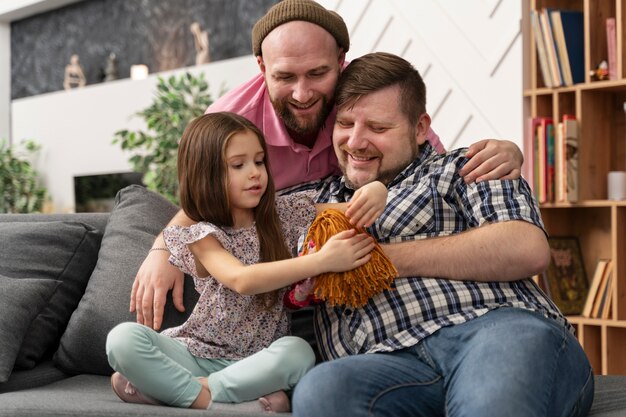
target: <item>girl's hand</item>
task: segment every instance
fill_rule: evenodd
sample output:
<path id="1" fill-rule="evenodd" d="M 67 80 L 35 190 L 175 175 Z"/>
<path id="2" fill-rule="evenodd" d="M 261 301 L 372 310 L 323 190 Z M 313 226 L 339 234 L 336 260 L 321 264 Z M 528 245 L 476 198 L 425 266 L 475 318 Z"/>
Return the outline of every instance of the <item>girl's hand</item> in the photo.
<path id="1" fill-rule="evenodd" d="M 355 193 L 348 205 L 345 214 L 349 219 L 351 224 L 359 228 L 369 226 L 381 215 L 385 208 L 388 191 L 385 185 L 378 181 L 374 181 L 359 188 Z"/>
<path id="2" fill-rule="evenodd" d="M 368 262 L 371 257 L 370 253 L 375 247 L 373 238 L 363 233 L 357 234 L 356 230 L 352 229 L 337 233 L 328 240 L 313 256 L 319 256 L 325 272 L 344 272 L 358 267 Z"/>

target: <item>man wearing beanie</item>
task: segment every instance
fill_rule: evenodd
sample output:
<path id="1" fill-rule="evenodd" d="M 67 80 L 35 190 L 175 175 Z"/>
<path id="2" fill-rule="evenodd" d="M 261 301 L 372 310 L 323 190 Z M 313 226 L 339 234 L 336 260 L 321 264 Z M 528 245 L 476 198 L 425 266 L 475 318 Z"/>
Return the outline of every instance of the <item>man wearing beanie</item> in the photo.
<path id="1" fill-rule="evenodd" d="M 223 96 L 208 108 L 206 112 L 231 111 L 244 116 L 261 128 L 266 138 L 271 161 L 274 179 L 279 190 L 306 182 L 318 180 L 332 174 L 339 174 L 331 137 L 335 116 L 333 95 L 339 74 L 346 64 L 345 57 L 350 48 L 350 41 L 347 27 L 340 15 L 311 0 L 283 0 L 272 7 L 252 28 L 252 49 L 260 69 L 260 74 Z M 488 174 L 484 179 L 499 178 L 521 168 L 522 156 L 516 145 L 507 141 L 492 141 L 482 157 L 486 159 L 497 155 L 501 165 L 493 171 L 485 166 L 470 175 L 467 181 L 475 180 L 479 172 Z M 438 137 L 431 129 L 428 136 L 429 142 L 440 152 L 445 151 Z"/>
<path id="2" fill-rule="evenodd" d="M 255 25 L 252 31 L 252 47 L 260 69 L 259 74 L 221 97 L 208 108 L 207 112 L 229 111 L 242 115 L 257 125 L 265 135 L 272 172 L 277 190 L 291 191 L 294 187 L 340 173 L 332 142 L 332 134 L 335 121 L 334 92 L 341 72 L 346 65 L 345 54 L 350 48 L 349 34 L 343 18 L 312 0 L 283 0 L 272 7 Z M 150 251 L 137 273 L 131 295 L 131 311 L 137 311 L 137 321 L 158 330 L 161 324 L 167 292 L 171 289 L 175 306 L 183 312 L 182 292 L 184 277 L 180 271 L 168 263 L 168 252 L 161 250 Z M 461 172 L 467 182 L 501 178 L 513 179 L 520 176 L 523 157 L 516 145 L 509 141 L 487 140 L 472 145 L 467 155 L 470 159 Z M 411 252 L 405 243 L 402 251 L 398 245 L 385 245 L 385 250 L 396 266 L 401 266 L 404 273 L 414 274 Z M 426 139 L 439 152 L 445 151 L 437 135 L 430 129 Z M 188 225 L 192 223 L 181 210 L 169 224 Z M 165 248 L 161 234 L 155 241 L 153 248 Z M 456 253 L 449 258 L 466 259 L 462 254 Z M 459 235 L 454 238 L 462 241 L 466 237 Z"/>

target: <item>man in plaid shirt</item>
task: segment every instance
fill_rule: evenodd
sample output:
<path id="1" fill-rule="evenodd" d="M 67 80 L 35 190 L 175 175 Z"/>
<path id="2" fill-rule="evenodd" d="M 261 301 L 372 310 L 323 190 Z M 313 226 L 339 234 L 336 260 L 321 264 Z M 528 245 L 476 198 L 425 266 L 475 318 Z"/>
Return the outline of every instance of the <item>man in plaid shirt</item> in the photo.
<path id="1" fill-rule="evenodd" d="M 523 179 L 487 181 L 468 185 L 458 173 L 467 160 L 462 149 L 439 155 L 424 139 L 431 122 L 425 107 L 425 86 L 417 71 L 405 59 L 386 53 L 373 53 L 354 60 L 343 73 L 336 90 L 337 118 L 333 135 L 334 146 L 344 177 L 325 180 L 320 186 L 320 202 L 348 202 L 355 189 L 374 180 L 381 180 L 389 189 L 387 209 L 369 230 L 382 244 L 424 240 L 423 251 L 414 252 L 413 262 L 424 266 L 421 276 L 406 276 L 404 265 L 397 265 L 402 277 L 395 280 L 392 290 L 375 295 L 362 309 L 321 304 L 315 307 L 317 341 L 322 355 L 328 361 L 311 370 L 297 386 L 293 400 L 294 416 L 585 416 L 593 398 L 593 372 L 566 319 L 530 278 L 515 277 L 499 265 L 528 263 L 541 272 L 549 263 L 549 248 L 539 212 L 527 183 Z M 448 270 L 450 263 L 437 254 L 439 248 L 451 242 L 447 237 L 460 233 L 473 233 L 472 248 L 460 247 L 458 253 L 467 256 L 467 271 Z M 393 260 L 400 245 L 386 246 Z M 476 270 L 475 280 L 461 279 Z"/>

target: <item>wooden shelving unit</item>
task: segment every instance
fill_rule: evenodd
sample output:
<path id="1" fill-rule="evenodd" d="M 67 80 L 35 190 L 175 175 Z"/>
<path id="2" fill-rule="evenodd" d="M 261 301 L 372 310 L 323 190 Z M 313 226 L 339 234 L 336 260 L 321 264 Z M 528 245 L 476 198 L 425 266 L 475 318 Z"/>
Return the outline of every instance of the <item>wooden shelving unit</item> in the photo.
<path id="1" fill-rule="evenodd" d="M 607 201 L 607 175 L 609 171 L 626 171 L 626 114 L 623 107 L 626 99 L 626 3 L 621 0 L 524 0 L 522 17 L 524 61 L 524 126 L 528 129 L 526 121 L 531 117 L 547 116 L 560 121 L 564 114 L 574 114 L 579 122 L 580 135 L 579 150 L 579 202 L 572 204 L 541 204 L 541 214 L 551 236 L 577 236 L 580 242 L 587 276 L 591 277 L 599 258 L 611 258 L 613 262 L 616 290 L 613 295 L 611 319 L 593 319 L 581 317 L 567 317 L 577 330 L 577 336 L 588 356 L 596 374 L 626 374 L 626 201 Z M 570 87 L 546 88 L 541 75 L 534 37 L 530 25 L 530 9 L 555 8 L 583 11 L 585 34 L 585 82 Z M 589 71 L 608 58 L 605 23 L 607 17 L 615 17 L 617 29 L 617 81 L 592 81 Z"/>

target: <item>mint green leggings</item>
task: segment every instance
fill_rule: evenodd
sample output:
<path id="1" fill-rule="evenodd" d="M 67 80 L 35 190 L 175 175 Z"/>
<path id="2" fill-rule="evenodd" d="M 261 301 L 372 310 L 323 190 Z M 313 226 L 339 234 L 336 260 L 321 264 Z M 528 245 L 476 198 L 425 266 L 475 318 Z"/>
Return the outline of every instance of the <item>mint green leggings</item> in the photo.
<path id="1" fill-rule="evenodd" d="M 315 365 L 315 356 L 309 344 L 301 338 L 290 336 L 283 337 L 275 341 L 268 347 L 242 360 L 212 359 L 204 359 L 193 356 L 182 342 L 159 333 L 143 325 L 131 322 L 126 322 L 118 325 L 109 332 L 106 343 L 106 351 L 111 367 L 122 374 L 141 392 L 169 405 L 180 407 L 189 407 L 200 393 L 201 387 L 198 377 L 208 377 L 208 385 L 214 402 L 240 402 L 253 400 L 278 390 L 288 390 L 293 389 L 302 376 Z"/>

